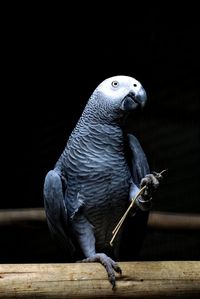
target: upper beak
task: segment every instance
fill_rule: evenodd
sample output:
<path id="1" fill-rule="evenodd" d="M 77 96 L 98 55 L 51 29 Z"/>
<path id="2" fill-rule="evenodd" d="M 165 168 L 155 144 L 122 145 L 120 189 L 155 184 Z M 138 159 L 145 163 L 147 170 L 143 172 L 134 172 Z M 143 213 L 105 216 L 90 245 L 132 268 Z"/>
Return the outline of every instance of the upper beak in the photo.
<path id="1" fill-rule="evenodd" d="M 124 111 L 130 111 L 135 109 L 139 107 L 139 106 L 144 107 L 145 104 L 147 99 L 146 93 L 143 87 L 136 93 L 132 91 L 131 91 L 126 95 L 122 101 L 121 105 L 121 109 Z"/>

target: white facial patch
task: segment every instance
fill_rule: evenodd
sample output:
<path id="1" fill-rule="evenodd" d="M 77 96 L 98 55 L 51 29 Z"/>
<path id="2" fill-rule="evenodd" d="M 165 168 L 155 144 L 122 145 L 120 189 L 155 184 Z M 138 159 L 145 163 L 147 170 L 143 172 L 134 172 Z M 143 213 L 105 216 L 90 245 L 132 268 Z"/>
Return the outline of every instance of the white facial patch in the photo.
<path id="1" fill-rule="evenodd" d="M 112 99 L 121 99 L 125 97 L 129 92 L 133 92 L 136 96 L 140 91 L 142 86 L 141 86 L 140 82 L 133 78 L 128 76 L 113 76 L 115 77 L 111 77 L 105 80 L 98 86 L 96 90 L 100 91 L 105 97 Z"/>

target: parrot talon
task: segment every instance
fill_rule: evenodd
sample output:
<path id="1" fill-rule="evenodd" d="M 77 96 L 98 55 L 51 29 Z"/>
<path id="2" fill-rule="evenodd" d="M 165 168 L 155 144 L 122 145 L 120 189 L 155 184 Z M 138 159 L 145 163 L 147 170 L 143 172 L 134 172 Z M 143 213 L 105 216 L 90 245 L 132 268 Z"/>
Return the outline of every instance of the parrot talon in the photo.
<path id="1" fill-rule="evenodd" d="M 162 175 L 159 173 L 154 172 L 150 174 L 147 174 L 141 181 L 141 182 L 140 186 L 142 187 L 146 186 L 146 187 L 142 196 L 142 197 L 146 199 L 147 198 L 151 197 L 153 191 L 155 191 L 158 187 L 162 178 Z"/>
<path id="2" fill-rule="evenodd" d="M 80 261 L 81 262 L 98 262 L 102 264 L 105 268 L 107 272 L 109 281 L 112 285 L 112 289 L 114 289 L 116 284 L 115 274 L 114 271 L 120 274 L 120 275 L 122 274 L 122 270 L 121 269 L 116 262 L 106 255 L 107 254 L 102 253 L 98 253 L 94 255 Z"/>

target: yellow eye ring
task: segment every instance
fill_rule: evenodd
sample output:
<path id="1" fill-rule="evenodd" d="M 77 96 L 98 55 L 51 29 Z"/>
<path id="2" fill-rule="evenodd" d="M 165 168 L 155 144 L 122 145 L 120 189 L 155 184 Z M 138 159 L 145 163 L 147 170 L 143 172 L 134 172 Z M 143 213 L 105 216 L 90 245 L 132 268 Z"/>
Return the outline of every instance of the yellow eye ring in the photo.
<path id="1" fill-rule="evenodd" d="M 119 82 L 118 81 L 114 81 L 110 84 L 114 87 L 118 87 L 119 86 Z"/>

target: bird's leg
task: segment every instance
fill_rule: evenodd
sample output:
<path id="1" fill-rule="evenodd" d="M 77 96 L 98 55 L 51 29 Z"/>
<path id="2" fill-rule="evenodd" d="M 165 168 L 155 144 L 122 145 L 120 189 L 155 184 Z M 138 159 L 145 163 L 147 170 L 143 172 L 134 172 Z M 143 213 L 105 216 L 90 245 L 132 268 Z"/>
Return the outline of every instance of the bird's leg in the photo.
<path id="1" fill-rule="evenodd" d="M 74 217 L 72 225 L 73 226 L 73 230 L 77 239 L 86 258 L 77 262 L 98 262 L 102 264 L 105 268 L 107 272 L 109 281 L 111 282 L 113 289 L 115 286 L 115 271 L 121 274 L 122 272 L 120 268 L 114 260 L 113 260 L 105 254 L 103 253 L 96 253 L 95 246 L 95 238 L 94 234 L 93 227 L 84 215 L 77 213 Z"/>

